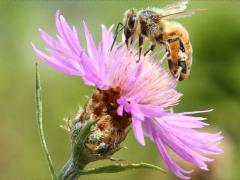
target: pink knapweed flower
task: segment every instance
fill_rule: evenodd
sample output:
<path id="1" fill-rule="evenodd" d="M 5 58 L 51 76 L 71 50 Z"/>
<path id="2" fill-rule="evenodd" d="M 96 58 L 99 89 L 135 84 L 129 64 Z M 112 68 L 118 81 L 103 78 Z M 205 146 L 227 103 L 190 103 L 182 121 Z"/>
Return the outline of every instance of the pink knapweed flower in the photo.
<path id="1" fill-rule="evenodd" d="M 176 176 L 182 179 L 190 179 L 185 174 L 193 173 L 193 170 L 188 171 L 183 169 L 172 159 L 167 150 L 166 146 L 183 159 L 195 165 L 204 170 L 208 170 L 206 162 L 214 161 L 204 156 L 208 155 L 222 153 L 222 150 L 217 147 L 222 137 L 220 132 L 215 134 L 206 133 L 197 131 L 196 129 L 209 125 L 203 122 L 204 118 L 192 116 L 190 115 L 202 112 L 196 112 L 174 113 L 168 110 L 173 106 L 178 104 L 181 94 L 175 90 L 177 81 L 162 67 L 161 63 L 156 62 L 153 55 L 142 56 L 141 61 L 137 63 L 138 57 L 138 52 L 133 48 L 129 51 L 123 42 L 114 46 L 112 50 L 109 50 L 113 41 L 112 27 L 108 29 L 102 25 L 102 39 L 97 47 L 92 36 L 89 32 L 86 23 L 83 22 L 84 32 L 87 44 L 87 52 L 81 47 L 75 27 L 70 27 L 63 16 L 56 12 L 56 25 L 58 33 L 56 39 L 48 35 L 47 33 L 40 29 L 40 34 L 42 38 L 49 47 L 46 54 L 39 50 L 32 44 L 33 48 L 38 57 L 55 69 L 67 75 L 80 76 L 87 85 L 91 85 L 101 90 L 118 89 L 120 96 L 116 101 L 117 105 L 117 115 L 122 116 L 124 112 L 131 115 L 133 131 L 137 140 L 140 144 L 145 145 L 144 135 L 150 138 L 156 145 L 162 157 L 167 165 Z"/>

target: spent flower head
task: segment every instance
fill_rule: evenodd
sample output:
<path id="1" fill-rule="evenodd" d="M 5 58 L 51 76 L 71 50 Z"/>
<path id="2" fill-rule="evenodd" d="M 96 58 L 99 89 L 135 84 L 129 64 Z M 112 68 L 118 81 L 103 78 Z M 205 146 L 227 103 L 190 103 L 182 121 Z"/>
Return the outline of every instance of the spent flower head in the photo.
<path id="1" fill-rule="evenodd" d="M 154 55 L 141 56 L 141 62 L 137 62 L 139 57 L 137 51 L 134 47 L 130 50 L 126 47 L 124 43 L 118 43 L 110 50 L 113 40 L 112 27 L 108 28 L 102 25 L 102 38 L 97 47 L 92 36 L 89 32 L 85 22 L 83 22 L 84 33 L 87 44 L 87 53 L 82 47 L 79 41 L 76 29 L 75 27 L 70 27 L 63 16 L 58 11 L 56 14 L 56 25 L 58 33 L 56 39 L 52 37 L 42 30 L 39 30 L 42 38 L 49 47 L 46 54 L 39 50 L 33 44 L 33 48 L 38 57 L 55 69 L 67 75 L 80 76 L 85 84 L 97 87 L 92 97 L 86 104 L 83 112 L 79 117 L 79 121 L 82 122 L 92 118 L 97 120 L 95 131 L 107 132 L 111 131 L 109 135 L 103 135 L 105 144 L 112 144 L 109 147 L 111 151 L 115 149 L 114 144 L 119 144 L 125 139 L 127 126 L 131 123 L 135 137 L 140 144 L 145 145 L 144 135 L 149 137 L 156 145 L 162 157 L 167 165 L 176 176 L 182 179 L 190 179 L 186 174 L 192 173 L 192 170 L 188 171 L 180 167 L 170 156 L 166 148 L 167 146 L 180 157 L 204 170 L 208 170 L 206 162 L 214 161 L 204 156 L 210 154 L 217 154 L 223 151 L 216 146 L 222 138 L 221 133 L 211 134 L 198 131 L 196 130 L 209 124 L 203 122 L 204 118 L 192 116 L 190 115 L 202 112 L 194 112 L 174 113 L 168 110 L 173 106 L 178 104 L 181 95 L 176 89 L 177 82 L 160 63 L 156 61 Z M 89 143 L 89 149 L 101 148 L 99 144 Z"/>

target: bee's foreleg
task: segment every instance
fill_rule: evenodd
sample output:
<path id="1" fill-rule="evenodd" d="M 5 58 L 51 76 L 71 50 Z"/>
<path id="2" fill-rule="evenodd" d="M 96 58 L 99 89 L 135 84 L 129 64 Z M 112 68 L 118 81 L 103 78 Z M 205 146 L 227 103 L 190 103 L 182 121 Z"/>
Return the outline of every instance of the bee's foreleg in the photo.
<path id="1" fill-rule="evenodd" d="M 148 50 L 144 53 L 144 57 L 145 56 L 150 52 L 154 51 L 154 50 L 156 46 L 156 44 L 152 44 Z"/>
<path id="2" fill-rule="evenodd" d="M 142 35 L 139 35 L 139 58 L 137 62 L 141 61 L 140 60 L 143 47 L 143 44 L 144 40 Z"/>
<path id="3" fill-rule="evenodd" d="M 129 40 L 132 35 L 131 31 L 128 29 L 124 29 L 125 41 L 125 43 L 128 49 L 129 46 Z"/>

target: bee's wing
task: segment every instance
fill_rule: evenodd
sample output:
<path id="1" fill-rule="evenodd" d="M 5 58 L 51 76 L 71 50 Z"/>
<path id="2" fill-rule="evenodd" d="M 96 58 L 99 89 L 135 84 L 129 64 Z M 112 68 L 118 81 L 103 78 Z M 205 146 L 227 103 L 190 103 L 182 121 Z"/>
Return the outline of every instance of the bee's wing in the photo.
<path id="1" fill-rule="evenodd" d="M 192 15 L 195 14 L 196 11 L 202 11 L 207 9 L 196 9 L 186 10 L 187 8 L 188 0 L 178 0 L 177 2 L 170 4 L 162 8 L 152 8 L 153 11 L 157 13 L 157 15 L 153 15 L 156 22 L 163 19 L 177 19 L 187 17 Z"/>
<path id="2" fill-rule="evenodd" d="M 192 10 L 187 10 L 180 12 L 175 13 L 173 14 L 159 15 L 159 19 L 175 19 L 184 18 L 190 16 L 191 16 L 197 12 L 198 11 L 204 11 L 207 9 L 190 9 Z"/>
<path id="3" fill-rule="evenodd" d="M 188 2 L 188 0 L 178 0 L 177 2 L 170 4 L 162 8 L 153 8 L 154 11 L 158 13 L 158 14 L 162 16 L 166 16 L 170 14 L 174 14 L 182 12 L 186 10 Z"/>

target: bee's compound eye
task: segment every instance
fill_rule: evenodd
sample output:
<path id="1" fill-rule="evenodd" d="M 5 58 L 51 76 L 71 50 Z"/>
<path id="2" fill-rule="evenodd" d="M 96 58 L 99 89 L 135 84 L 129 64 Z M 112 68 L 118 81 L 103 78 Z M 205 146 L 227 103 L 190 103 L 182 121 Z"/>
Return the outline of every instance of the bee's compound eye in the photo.
<path id="1" fill-rule="evenodd" d="M 128 27 L 132 29 L 133 29 L 136 21 L 136 16 L 131 16 L 129 19 L 128 23 Z"/>

